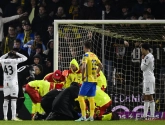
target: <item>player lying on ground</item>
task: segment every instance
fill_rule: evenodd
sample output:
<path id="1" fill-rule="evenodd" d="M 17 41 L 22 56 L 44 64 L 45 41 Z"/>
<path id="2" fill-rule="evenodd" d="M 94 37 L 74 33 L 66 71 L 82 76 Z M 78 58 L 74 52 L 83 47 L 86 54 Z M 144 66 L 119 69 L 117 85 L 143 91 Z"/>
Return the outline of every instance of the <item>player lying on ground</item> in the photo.
<path id="1" fill-rule="evenodd" d="M 16 117 L 16 104 L 18 96 L 18 83 L 17 66 L 18 64 L 27 60 L 27 57 L 19 53 L 14 51 L 9 51 L 11 52 L 4 54 L 6 55 L 1 56 L 0 61 L 1 64 L 4 72 L 3 90 L 4 94 L 4 102 L 3 106 L 4 120 L 8 120 L 7 116 L 8 110 L 9 97 L 11 97 L 11 104 L 12 116 L 12 120 L 17 121 L 18 119 Z M 18 56 L 21 58 L 16 58 L 16 56 Z"/>
<path id="2" fill-rule="evenodd" d="M 42 114 L 44 113 L 44 112 L 40 104 L 41 100 L 41 98 L 51 90 L 54 89 L 56 89 L 57 84 L 63 84 L 63 82 L 65 82 L 60 80 L 64 80 L 64 76 L 62 76 L 61 71 L 57 70 L 53 73 L 55 74 L 51 76 L 53 76 L 53 81 L 55 82 L 50 82 L 43 80 L 36 80 L 28 83 L 26 86 L 25 90 L 29 95 L 33 103 L 32 108 L 32 114 L 39 112 L 37 113 Z"/>
<path id="3" fill-rule="evenodd" d="M 155 84 L 154 67 L 154 56 L 150 53 L 149 49 L 150 51 L 150 45 L 146 43 L 144 43 L 141 45 L 142 59 L 141 65 L 141 69 L 143 72 L 143 78 L 144 78 L 143 82 L 143 86 L 144 102 L 144 113 L 142 119 L 143 120 L 147 119 L 147 117 L 149 106 L 150 108 L 150 117 L 153 118 L 155 117 L 155 104 L 154 100 L 153 95 L 155 92 Z"/>

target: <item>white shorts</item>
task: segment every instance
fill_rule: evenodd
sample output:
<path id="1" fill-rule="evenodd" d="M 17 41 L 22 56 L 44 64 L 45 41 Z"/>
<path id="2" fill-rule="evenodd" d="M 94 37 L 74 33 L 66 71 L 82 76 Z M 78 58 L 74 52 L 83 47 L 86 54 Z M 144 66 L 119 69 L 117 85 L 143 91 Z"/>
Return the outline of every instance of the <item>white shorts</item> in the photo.
<path id="1" fill-rule="evenodd" d="M 18 97 L 18 89 L 19 91 L 18 86 L 18 82 L 8 81 L 4 81 L 3 88 L 4 97 L 11 95 L 9 96 L 14 97 Z"/>
<path id="2" fill-rule="evenodd" d="M 150 95 L 155 93 L 155 77 L 145 77 L 143 83 L 143 93 L 146 95 Z"/>

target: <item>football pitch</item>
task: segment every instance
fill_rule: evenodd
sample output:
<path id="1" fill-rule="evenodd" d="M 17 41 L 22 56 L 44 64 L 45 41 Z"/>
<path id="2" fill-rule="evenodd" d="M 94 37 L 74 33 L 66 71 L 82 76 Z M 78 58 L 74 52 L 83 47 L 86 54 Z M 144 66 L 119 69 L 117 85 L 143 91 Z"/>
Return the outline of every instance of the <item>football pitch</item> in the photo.
<path id="1" fill-rule="evenodd" d="M 14 121 L 0 121 L 0 125 L 165 125 L 165 120 L 161 120 L 149 121 L 143 121 L 127 120 L 121 120 L 117 121 L 98 121 L 88 122 L 90 121 L 86 122 L 82 122 L 68 121 L 16 121 L 18 122 Z"/>

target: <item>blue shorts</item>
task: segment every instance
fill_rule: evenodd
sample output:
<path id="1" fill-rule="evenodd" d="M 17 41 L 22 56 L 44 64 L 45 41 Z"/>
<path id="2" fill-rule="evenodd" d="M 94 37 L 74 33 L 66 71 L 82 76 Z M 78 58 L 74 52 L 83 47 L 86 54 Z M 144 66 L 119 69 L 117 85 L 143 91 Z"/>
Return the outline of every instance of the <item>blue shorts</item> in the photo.
<path id="1" fill-rule="evenodd" d="M 96 93 L 96 83 L 94 82 L 83 82 L 83 83 L 80 89 L 79 94 L 81 96 L 83 96 L 94 97 Z"/>

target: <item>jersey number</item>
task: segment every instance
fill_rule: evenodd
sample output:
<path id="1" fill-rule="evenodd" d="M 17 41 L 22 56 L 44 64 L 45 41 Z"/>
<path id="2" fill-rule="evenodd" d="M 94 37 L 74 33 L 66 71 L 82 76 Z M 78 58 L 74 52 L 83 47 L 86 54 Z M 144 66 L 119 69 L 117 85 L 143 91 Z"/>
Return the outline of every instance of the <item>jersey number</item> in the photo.
<path id="1" fill-rule="evenodd" d="M 4 71 L 7 75 L 12 75 L 13 73 L 13 67 L 11 65 L 7 66 L 5 64 Z"/>
<path id="2" fill-rule="evenodd" d="M 96 63 L 96 60 L 91 60 L 92 62 L 92 70 L 96 70 L 96 65 L 97 67 Z"/>

